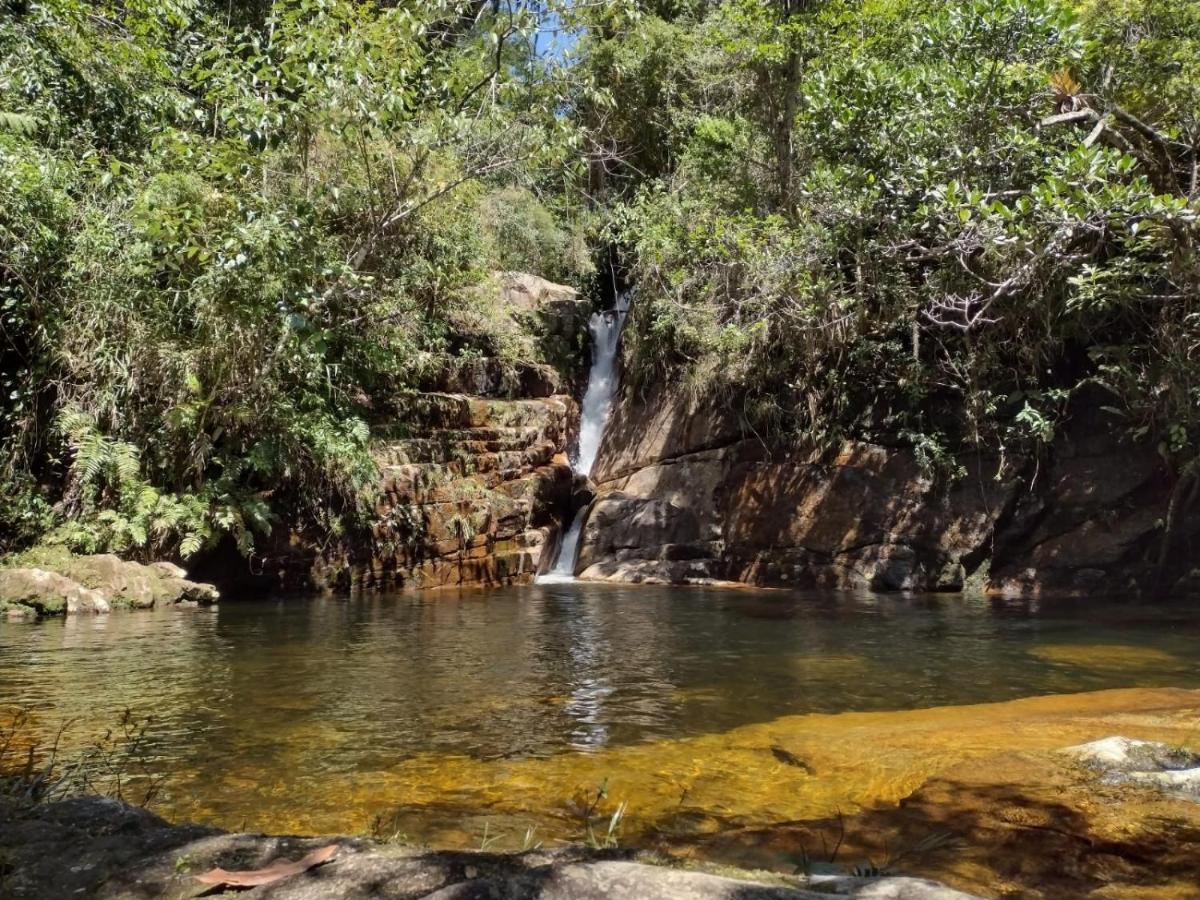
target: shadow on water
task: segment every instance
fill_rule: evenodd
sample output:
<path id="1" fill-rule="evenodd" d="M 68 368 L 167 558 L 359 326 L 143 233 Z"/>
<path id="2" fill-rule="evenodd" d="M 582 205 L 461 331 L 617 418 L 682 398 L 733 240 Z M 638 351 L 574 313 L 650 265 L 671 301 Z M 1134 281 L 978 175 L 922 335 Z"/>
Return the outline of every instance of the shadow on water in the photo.
<path id="1" fill-rule="evenodd" d="M 1145 790 L 1114 791 L 1077 776 L 1064 779 L 1061 768 L 1043 758 L 1012 758 L 1000 766 L 1005 776 L 1026 775 L 1032 782 L 1004 784 L 997 775 L 980 780 L 981 765 L 965 775 L 935 778 L 897 805 L 885 805 L 856 814 L 746 828 L 732 826 L 711 837 L 661 837 L 661 847 L 749 867 L 790 871 L 816 863 L 869 872 L 905 872 L 944 881 L 960 888 L 989 895 L 1056 898 L 1092 895 L 1093 891 L 1108 889 L 1102 896 L 1123 896 L 1118 890 L 1150 889 L 1144 896 L 1190 898 L 1200 896 L 1200 809 L 1194 804 Z M 1097 799 L 1109 805 L 1112 815 L 1096 811 Z"/>

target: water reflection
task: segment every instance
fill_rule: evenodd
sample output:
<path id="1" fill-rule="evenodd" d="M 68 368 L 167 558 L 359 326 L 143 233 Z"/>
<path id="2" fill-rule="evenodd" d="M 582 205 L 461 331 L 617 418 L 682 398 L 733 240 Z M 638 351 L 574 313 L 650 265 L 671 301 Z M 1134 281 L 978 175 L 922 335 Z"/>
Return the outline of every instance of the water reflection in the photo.
<path id="1" fill-rule="evenodd" d="M 46 730 L 74 718 L 79 741 L 111 725 L 125 708 L 158 717 L 152 745 L 154 764 L 170 774 L 166 801 L 236 828 L 240 810 L 279 814 L 300 808 L 328 779 L 348 779 L 368 799 L 374 786 L 404 770 L 424 780 L 451 769 L 445 760 L 514 762 L 606 753 L 643 744 L 706 735 L 802 713 L 911 709 L 1116 687 L 1200 685 L 1194 609 L 1092 604 L 1040 608 L 952 598 L 918 598 L 592 585 L 575 583 L 482 593 L 408 595 L 342 600 L 228 602 L 215 610 L 167 610 L 35 624 L 0 623 L 0 704 L 35 705 Z M 439 781 L 447 806 L 458 789 Z"/>

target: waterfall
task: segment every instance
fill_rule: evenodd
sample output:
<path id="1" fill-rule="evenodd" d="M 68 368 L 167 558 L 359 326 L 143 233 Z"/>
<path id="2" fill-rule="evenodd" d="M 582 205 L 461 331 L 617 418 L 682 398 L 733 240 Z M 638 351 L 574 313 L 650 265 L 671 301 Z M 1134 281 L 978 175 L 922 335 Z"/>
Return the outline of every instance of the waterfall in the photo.
<path id="1" fill-rule="evenodd" d="M 614 309 L 594 314 L 589 321 L 592 359 L 588 382 L 582 404 L 578 453 L 574 467 L 576 473 L 590 475 L 598 453 L 617 387 L 616 358 L 621 332 L 629 305 L 629 294 L 619 294 Z M 586 510 L 580 509 L 562 540 L 555 563 L 549 572 L 536 579 L 540 583 L 554 583 L 574 580 L 574 567 L 580 535 Z"/>

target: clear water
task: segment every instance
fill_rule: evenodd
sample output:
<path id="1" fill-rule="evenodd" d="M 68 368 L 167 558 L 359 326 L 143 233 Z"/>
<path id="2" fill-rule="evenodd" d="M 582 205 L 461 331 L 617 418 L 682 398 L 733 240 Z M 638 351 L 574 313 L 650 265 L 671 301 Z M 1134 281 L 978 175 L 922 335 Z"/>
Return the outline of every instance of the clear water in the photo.
<path id="1" fill-rule="evenodd" d="M 656 767 L 689 751 L 691 739 L 722 741 L 742 728 L 807 713 L 900 710 L 1132 686 L 1200 687 L 1200 616 L 1195 608 L 1085 603 L 1040 608 L 947 597 L 914 598 L 571 583 L 462 594 L 430 593 L 347 600 L 230 600 L 213 609 L 175 609 L 34 623 L 0 623 L 0 706 L 35 707 L 34 726 L 44 737 L 72 719 L 67 741 L 83 741 L 116 722 L 123 709 L 155 717 L 148 765 L 166 776 L 160 807 L 165 813 L 230 826 L 361 831 L 373 811 L 408 805 L 412 833 L 437 841 L 446 812 L 479 806 L 495 781 L 519 778 L 528 815 L 561 813 L 563 800 L 536 783 L 545 769 L 562 785 L 596 761 L 653 779 Z"/>

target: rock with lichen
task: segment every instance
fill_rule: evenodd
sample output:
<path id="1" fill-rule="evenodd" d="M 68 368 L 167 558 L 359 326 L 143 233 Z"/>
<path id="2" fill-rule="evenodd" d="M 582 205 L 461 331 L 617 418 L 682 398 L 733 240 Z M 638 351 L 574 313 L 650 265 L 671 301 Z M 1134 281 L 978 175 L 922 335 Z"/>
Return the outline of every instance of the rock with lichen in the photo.
<path id="1" fill-rule="evenodd" d="M 142 609 L 174 604 L 207 605 L 217 602 L 220 593 L 210 585 L 188 580 L 184 571 L 175 565 L 161 563 L 145 565 L 108 554 L 76 556 L 61 548 L 37 548 L 18 557 L 9 568 L 0 569 L 0 610 L 10 618 L 30 618 L 91 613 L 106 613 L 115 608 Z"/>

